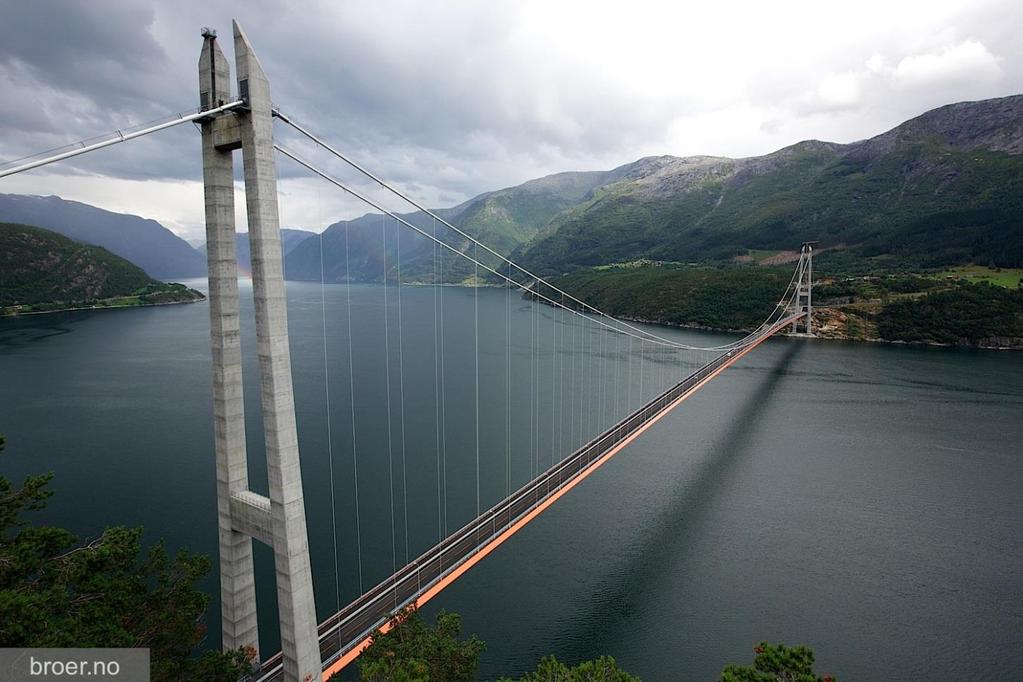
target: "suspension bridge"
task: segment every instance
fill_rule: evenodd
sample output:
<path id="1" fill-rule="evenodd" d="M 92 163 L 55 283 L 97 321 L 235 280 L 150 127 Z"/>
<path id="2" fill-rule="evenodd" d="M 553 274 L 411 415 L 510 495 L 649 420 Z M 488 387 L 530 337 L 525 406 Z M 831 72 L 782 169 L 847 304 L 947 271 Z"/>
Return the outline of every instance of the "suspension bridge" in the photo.
<path id="1" fill-rule="evenodd" d="M 267 78 L 244 32 L 234 23 L 237 94 L 233 94 L 229 66 L 213 31 L 206 29 L 199 64 L 200 106 L 193 111 L 0 165 L 1 178 L 192 122 L 202 131 L 209 280 L 223 648 L 247 647 L 260 665 L 253 679 L 299 681 L 326 679 L 356 659 L 378 629 L 387 630 L 394 614 L 429 601 L 710 381 L 774 335 L 788 331 L 812 334 L 812 243 L 803 244 L 791 278 L 773 310 L 756 330 L 729 343 L 705 346 L 687 344 L 607 314 L 549 282 L 474 237 L 471 225 L 456 226 L 352 159 L 273 103 Z M 390 351 L 386 363 L 392 573 L 363 590 L 361 533 L 356 542 L 359 561 L 359 596 L 345 606 L 340 603 L 337 522 L 331 528 L 337 601 L 329 618 L 317 621 L 292 385 L 277 186 L 277 158 L 284 159 L 371 207 L 398 227 L 395 262 L 397 290 L 401 455 L 405 555 L 409 554 L 401 316 L 401 231 L 432 249 L 435 308 L 446 261 L 463 260 L 471 269 L 474 287 L 474 353 L 466 369 L 473 373 L 476 515 L 452 533 L 445 533 L 447 472 L 442 463 L 444 354 L 435 327 L 437 402 L 438 542 L 398 568 L 396 542 Z M 541 369 L 535 355 L 546 339 L 537 321 L 531 324 L 530 335 L 529 478 L 512 489 L 511 317 L 506 318 L 506 482 L 504 499 L 484 501 L 480 488 L 482 443 L 480 428 L 480 380 L 479 283 L 503 286 L 508 296 L 517 291 L 534 308 L 552 310 L 550 418 L 540 410 Z M 241 149 L 244 167 L 269 495 L 248 488 L 235 233 L 233 152 Z M 633 399 L 632 364 L 626 381 L 617 365 L 580 384 L 565 381 L 565 359 L 559 366 L 557 349 L 571 347 L 575 354 L 590 352 L 594 336 L 600 353 L 627 343 L 656 349 L 672 360 L 644 385 L 645 367 L 638 367 L 639 389 Z M 256 539 L 274 550 L 282 647 L 279 653 L 260 659 L 251 540 Z M 275 120 L 308 149 L 327 154 L 332 163 L 340 162 L 379 190 L 373 197 L 301 153 L 274 141 Z M 582 388 L 595 395 L 605 419 L 584 419 L 585 400 L 572 401 L 566 412 L 564 393 Z M 346 289 L 349 377 L 354 370 L 350 294 Z M 418 212 L 419 220 L 399 213 L 377 195 L 398 199 Z M 351 424 L 357 518 L 359 489 L 353 408 Z M 388 286 L 387 231 L 381 222 L 385 298 Z M 345 228 L 345 286 L 350 289 L 348 232 Z M 326 311 L 324 307 L 324 380 L 327 387 Z M 329 489 L 333 508 L 335 491 L 332 454 Z M 384 304 L 385 346 L 391 341 Z M 349 384 L 350 400 L 355 405 L 354 383 Z M 549 429 L 550 439 L 541 439 L 540 429 Z"/>

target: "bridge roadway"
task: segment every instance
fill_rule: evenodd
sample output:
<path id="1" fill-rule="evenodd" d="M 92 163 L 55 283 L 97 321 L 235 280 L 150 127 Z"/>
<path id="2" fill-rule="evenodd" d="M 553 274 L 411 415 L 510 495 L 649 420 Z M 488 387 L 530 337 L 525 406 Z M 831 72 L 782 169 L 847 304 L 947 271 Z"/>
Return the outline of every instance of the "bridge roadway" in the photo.
<path id="1" fill-rule="evenodd" d="M 655 398 L 531 481 L 342 609 L 319 625 L 320 649 L 324 667 L 324 680 L 353 661 L 368 644 L 375 629 L 388 627 L 390 615 L 411 604 L 422 605 L 456 579 L 689 396 L 762 342 L 803 317 L 805 313 L 796 313 L 780 320 L 739 348 L 722 354 Z M 277 682 L 283 679 L 280 652 L 266 660 L 254 679 L 260 682 Z"/>

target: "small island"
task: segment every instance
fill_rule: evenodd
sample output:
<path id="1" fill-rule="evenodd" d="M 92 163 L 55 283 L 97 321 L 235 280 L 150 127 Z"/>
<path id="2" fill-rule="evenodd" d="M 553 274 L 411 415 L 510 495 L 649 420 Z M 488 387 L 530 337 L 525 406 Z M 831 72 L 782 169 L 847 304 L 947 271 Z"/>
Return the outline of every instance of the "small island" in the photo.
<path id="1" fill-rule="evenodd" d="M 80 243 L 52 231 L 22 224 L 0 223 L 0 317 L 78 309 L 115 308 L 197 302 L 206 299 L 203 294 L 182 284 L 161 282 L 149 276 L 141 268 L 101 247 Z"/>

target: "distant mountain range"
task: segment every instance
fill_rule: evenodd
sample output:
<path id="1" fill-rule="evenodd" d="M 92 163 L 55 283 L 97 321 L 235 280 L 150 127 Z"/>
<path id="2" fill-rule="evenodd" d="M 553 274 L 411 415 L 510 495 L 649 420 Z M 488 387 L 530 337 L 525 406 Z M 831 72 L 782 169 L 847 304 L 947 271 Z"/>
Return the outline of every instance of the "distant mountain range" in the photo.
<path id="1" fill-rule="evenodd" d="M 242 275 L 251 276 L 251 259 L 250 244 L 247 233 L 236 233 L 236 255 L 238 262 L 239 271 Z M 282 251 L 285 256 L 291 252 L 296 246 L 306 239 L 317 234 L 311 231 L 289 228 L 281 228 Z M 195 241 L 194 248 L 202 253 L 205 259 L 206 241 Z"/>
<path id="2" fill-rule="evenodd" d="M 856 256 L 892 254 L 926 266 L 969 263 L 1023 266 L 1023 95 L 954 104 L 935 109 L 868 140 L 847 144 L 807 140 L 764 156 L 736 159 L 720 157 L 647 157 L 608 171 L 560 173 L 481 195 L 436 213 L 503 254 L 511 256 L 543 275 L 558 275 L 597 265 L 641 260 L 686 262 L 729 259 L 753 249 L 794 249 L 804 240 L 818 240 L 823 248 L 841 248 Z M 357 219 L 332 224 L 318 240 L 304 230 L 282 230 L 287 277 L 299 280 L 368 281 L 394 280 L 400 270 L 403 281 L 465 282 L 474 274 L 470 264 L 403 228 L 399 236 L 395 220 L 369 213 Z M 0 194 L 0 220 L 46 227 L 84 243 L 100 245 L 138 265 L 156 278 L 202 277 L 206 274 L 205 255 L 156 222 L 53 197 Z M 402 217 L 460 251 L 470 249 L 469 242 L 419 211 Z M 243 272 L 248 270 L 248 240 L 239 234 L 238 250 Z"/>
<path id="3" fill-rule="evenodd" d="M 519 248 L 516 254 L 525 263 L 546 273 L 566 272 L 581 267 L 640 259 L 679 261 L 729 257 L 753 249 L 792 249 L 805 240 L 819 240 L 822 247 L 851 247 L 864 256 L 894 254 L 929 265 L 975 262 L 1012 266 L 1023 265 L 1023 95 L 955 104 L 935 109 L 871 139 L 847 145 L 807 140 L 765 156 L 740 159 L 709 157 L 660 157 L 643 159 L 630 166 L 624 178 L 599 188 L 585 201 L 557 215 L 537 238 Z"/>
<path id="4" fill-rule="evenodd" d="M 485 193 L 455 207 L 435 210 L 437 214 L 502 254 L 507 254 L 534 238 L 559 213 L 584 201 L 594 189 L 621 177 L 622 169 L 603 172 L 565 172 L 529 181 L 518 186 Z M 403 279 L 430 282 L 434 276 L 434 242 L 403 227 L 399 245 L 397 223 L 391 217 L 383 220 L 381 214 L 368 214 L 357 219 L 333 224 L 323 233 L 323 274 L 326 281 L 343 281 L 346 277 L 344 234 L 347 228 L 349 237 L 349 253 L 348 272 L 354 281 L 381 281 L 384 277 L 385 255 L 389 280 L 396 276 L 399 248 Z M 320 277 L 320 240 L 310 240 L 298 246 L 286 259 L 288 278 L 319 281 Z M 468 248 L 469 242 L 422 212 L 400 214 L 404 219 L 462 251 Z M 470 275 L 472 268 L 465 260 L 440 248 L 438 254 L 444 282 L 461 281 Z"/>
<path id="5" fill-rule="evenodd" d="M 116 213 L 79 202 L 66 200 L 56 196 L 0 194 L 0 221 L 37 226 L 66 236 L 80 243 L 100 246 L 140 267 L 151 277 L 165 280 L 169 279 L 203 277 L 207 275 L 205 241 L 198 241 L 193 245 L 179 237 L 156 221 L 133 215 Z M 315 233 L 304 230 L 285 228 L 281 230 L 283 251 L 286 255 L 299 243 Z M 247 233 L 237 233 L 237 243 L 240 273 L 249 276 L 251 268 Z"/>
<path id="6" fill-rule="evenodd" d="M 142 268 L 151 277 L 162 279 L 201 277 L 206 275 L 206 257 L 158 222 L 132 215 L 111 212 L 83 203 L 65 200 L 55 196 L 0 194 L 0 221 L 37 226 L 57 232 L 79 242 L 101 246 Z"/>
<path id="7" fill-rule="evenodd" d="M 606 172 L 561 173 L 483 195 L 437 213 L 499 251 L 548 276 L 591 266 L 642 259 L 676 261 L 727 259 L 754 249 L 794 249 L 804 240 L 819 240 L 821 247 L 842 247 L 862 256 L 893 254 L 914 259 L 922 266 L 976 262 L 1012 266 L 1023 265 L 1023 95 L 943 106 L 870 139 L 849 144 L 807 140 L 764 156 L 738 159 L 719 157 L 648 157 Z M 323 273 L 328 282 L 346 278 L 344 231 L 349 230 L 349 275 L 356 281 L 381 281 L 395 276 L 398 262 L 394 220 L 388 219 L 382 232 L 380 214 L 370 214 L 350 222 L 333 224 L 323 235 Z M 430 281 L 433 277 L 433 247 L 424 237 L 402 233 L 401 266 L 403 280 Z M 304 242 L 287 257 L 288 278 L 311 280 L 320 279 L 320 244 L 318 240 Z M 472 273 L 463 259 L 444 259 L 443 281 L 463 281 Z M 434 221 L 419 212 L 402 216 L 429 232 Z M 443 227 L 437 232 L 463 252 L 469 244 Z"/>

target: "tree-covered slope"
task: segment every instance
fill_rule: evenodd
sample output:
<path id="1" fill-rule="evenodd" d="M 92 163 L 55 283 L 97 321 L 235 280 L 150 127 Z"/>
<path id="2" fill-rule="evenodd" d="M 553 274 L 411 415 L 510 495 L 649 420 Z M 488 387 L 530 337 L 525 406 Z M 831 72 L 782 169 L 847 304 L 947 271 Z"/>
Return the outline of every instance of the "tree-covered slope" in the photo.
<path id="1" fill-rule="evenodd" d="M 752 330 L 767 318 L 785 290 L 791 275 L 790 266 L 769 268 L 728 266 L 720 267 L 676 266 L 655 266 L 646 262 L 581 270 L 554 279 L 552 283 L 611 315 L 677 326 L 702 327 L 724 330 Z"/>
<path id="2" fill-rule="evenodd" d="M 868 259 L 850 260 L 846 252 L 826 252 L 815 259 L 815 331 L 822 338 L 1023 349 L 1023 289 L 1018 284 L 1020 271 L 984 270 L 1002 285 L 983 280 L 973 282 L 952 272 L 932 271 L 919 274 L 885 272 L 887 263 Z M 668 325 L 751 331 L 767 318 L 787 287 L 793 264 L 770 266 L 732 263 L 713 266 L 638 262 L 628 264 L 581 269 L 553 279 L 553 283 L 611 315 Z M 862 275 L 864 262 L 879 274 Z"/>
<path id="3" fill-rule="evenodd" d="M 150 277 L 140 268 L 100 247 L 82 244 L 49 230 L 18 224 L 0 223 L 0 310 L 7 312 L 26 312 L 95 305 L 136 305 L 201 299 L 202 295 L 181 285 L 165 284 Z"/>
<path id="4" fill-rule="evenodd" d="M 986 284 L 969 284 L 964 282 L 954 288 L 933 292 L 925 296 L 902 299 L 890 302 L 879 311 L 875 319 L 879 338 L 915 343 L 938 343 L 952 345 L 984 345 L 992 347 L 1019 347 L 1023 337 L 1023 288 L 1014 290 Z"/>

